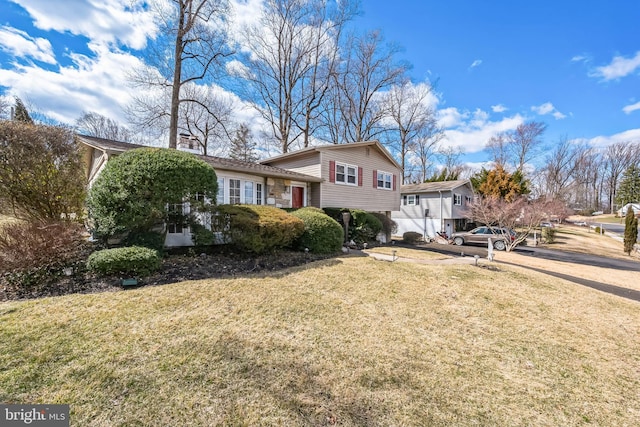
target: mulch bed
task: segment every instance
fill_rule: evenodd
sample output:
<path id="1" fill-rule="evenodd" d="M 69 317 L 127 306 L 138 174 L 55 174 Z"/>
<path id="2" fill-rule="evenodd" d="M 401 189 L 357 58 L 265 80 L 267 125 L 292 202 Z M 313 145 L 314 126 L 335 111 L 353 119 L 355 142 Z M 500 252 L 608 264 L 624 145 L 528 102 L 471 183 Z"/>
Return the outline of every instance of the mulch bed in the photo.
<path id="1" fill-rule="evenodd" d="M 166 256 L 163 260 L 161 268 L 151 276 L 138 279 L 139 286 L 160 285 L 190 280 L 239 276 L 254 273 L 276 271 L 336 256 L 336 254 L 317 254 L 289 251 L 281 251 L 272 254 L 258 255 L 242 254 L 219 251 L 211 253 L 196 253 L 192 250 L 187 250 L 182 253 L 173 253 Z M 69 276 L 62 276 L 45 284 L 32 286 L 27 289 L 18 289 L 8 284 L 4 277 L 0 277 L 0 301 L 30 299 L 79 293 L 112 292 L 124 290 L 120 283 L 122 277 L 99 277 L 87 272 L 79 272 Z"/>

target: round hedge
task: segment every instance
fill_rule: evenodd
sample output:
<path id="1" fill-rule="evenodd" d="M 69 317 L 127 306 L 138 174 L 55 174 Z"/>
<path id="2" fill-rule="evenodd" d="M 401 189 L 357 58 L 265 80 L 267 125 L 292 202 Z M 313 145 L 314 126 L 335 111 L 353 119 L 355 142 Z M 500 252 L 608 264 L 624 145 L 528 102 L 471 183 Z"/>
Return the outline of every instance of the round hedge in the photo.
<path id="1" fill-rule="evenodd" d="M 298 241 L 297 246 L 301 249 L 308 248 L 310 252 L 317 253 L 332 253 L 340 250 L 344 239 L 344 232 L 342 226 L 335 220 L 327 215 L 320 209 L 309 207 L 307 208 L 302 208 L 293 212 L 292 215 L 301 219 L 304 223 L 304 231 Z"/>
<path id="2" fill-rule="evenodd" d="M 90 190 L 87 202 L 90 215 L 94 222 L 94 230 L 99 237 L 106 237 L 127 233 L 142 233 L 151 231 L 154 227 L 167 221 L 167 204 L 175 204 L 183 202 L 189 195 L 201 194 L 211 201 L 215 201 L 217 193 L 217 178 L 214 169 L 205 162 L 192 154 L 175 150 L 155 148 L 141 148 L 128 151 L 110 160 L 95 182 Z"/>
<path id="3" fill-rule="evenodd" d="M 218 218 L 213 226 L 215 231 L 222 233 L 226 242 L 239 251 L 248 252 L 259 254 L 282 248 L 290 247 L 300 236 L 304 230 L 304 225 L 303 221 L 279 208 L 261 205 L 218 205 L 215 210 L 214 218 Z"/>
<path id="4" fill-rule="evenodd" d="M 138 246 L 132 246 L 128 247 L 124 247 L 100 250 L 95 252 L 90 255 L 87 261 L 87 268 L 88 270 L 101 275 L 127 275 L 137 277 L 149 275 L 160 267 L 161 263 L 161 259 L 157 251 L 149 248 Z"/>

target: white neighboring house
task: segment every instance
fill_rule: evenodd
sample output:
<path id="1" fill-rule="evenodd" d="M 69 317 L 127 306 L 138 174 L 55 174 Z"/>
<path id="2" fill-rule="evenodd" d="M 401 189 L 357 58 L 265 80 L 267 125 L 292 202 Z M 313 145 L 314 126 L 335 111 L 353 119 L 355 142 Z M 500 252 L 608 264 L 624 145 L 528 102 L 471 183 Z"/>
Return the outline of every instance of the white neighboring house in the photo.
<path id="1" fill-rule="evenodd" d="M 618 217 L 622 217 L 626 216 L 628 208 L 632 208 L 634 211 L 635 215 L 640 215 L 640 203 L 628 203 L 620 209 L 618 211 Z"/>
<path id="2" fill-rule="evenodd" d="M 416 232 L 421 234 L 426 238 L 435 238 L 438 233 L 446 233 L 448 237 L 454 232 L 466 229 L 467 223 L 471 221 L 465 216 L 465 211 L 474 198 L 473 188 L 469 180 L 456 180 L 452 181 L 446 181 L 404 185 L 400 187 L 401 199 L 400 211 L 392 211 L 391 217 L 398 225 L 397 235 L 402 235 L 406 232 Z"/>
<path id="3" fill-rule="evenodd" d="M 246 204 L 269 205 L 281 208 L 297 208 L 310 206 L 311 185 L 320 183 L 322 178 L 281 168 L 261 164 L 211 156 L 197 155 L 215 169 L 218 181 L 217 204 Z M 82 135 L 78 135 L 78 141 L 85 146 L 84 159 L 88 182 L 90 187 L 110 159 L 132 149 L 150 147 Z M 193 246 L 192 236 L 189 227 L 171 223 L 166 225 L 167 229 L 165 247 Z M 184 213 L 189 213 L 189 203 L 170 205 L 170 209 L 180 210 Z M 203 225 L 210 227 L 210 221 L 206 218 L 200 218 Z M 189 146 L 179 148 L 193 153 Z"/>

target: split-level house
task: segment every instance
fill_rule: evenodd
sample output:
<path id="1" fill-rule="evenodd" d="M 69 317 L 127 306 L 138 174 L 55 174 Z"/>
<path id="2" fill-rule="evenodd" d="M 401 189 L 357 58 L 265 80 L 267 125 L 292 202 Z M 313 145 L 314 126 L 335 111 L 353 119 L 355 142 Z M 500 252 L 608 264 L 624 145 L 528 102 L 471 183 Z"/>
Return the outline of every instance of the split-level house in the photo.
<path id="1" fill-rule="evenodd" d="M 219 157 L 197 155 L 215 169 L 218 180 L 217 204 L 245 204 L 268 205 L 281 208 L 298 208 L 307 206 L 360 208 L 370 211 L 389 213 L 399 205 L 399 190 L 396 183 L 399 172 L 398 165 L 378 142 L 346 144 L 355 146 L 345 149 L 329 150 L 332 155 L 316 156 L 317 166 L 297 167 L 285 159 L 297 159 L 297 151 L 261 162 L 248 162 Z M 132 149 L 146 147 L 140 145 L 87 136 L 79 135 L 78 139 L 85 147 L 84 160 L 90 187 L 110 158 Z M 169 247 L 193 245 L 189 228 L 168 226 L 165 245 Z M 181 139 L 179 149 L 196 153 L 190 140 Z M 378 171 L 382 180 L 379 189 L 372 178 Z M 307 149 L 302 157 L 312 155 L 313 149 Z M 365 169 L 370 174 L 365 188 Z M 326 148 L 317 148 L 323 152 Z"/>
<path id="2" fill-rule="evenodd" d="M 331 207 L 342 207 L 384 213 L 390 216 L 391 212 L 399 208 L 400 200 L 399 178 L 401 174 L 400 166 L 386 149 L 377 140 L 345 144 L 336 144 L 311 147 L 270 158 L 260 163 L 316 177 L 320 181 L 310 182 L 306 196 L 310 205 L 322 208 Z"/>
<path id="3" fill-rule="evenodd" d="M 435 238 L 438 233 L 445 233 L 449 236 L 456 231 L 465 230 L 470 221 L 467 217 L 466 210 L 474 198 L 473 188 L 469 180 L 451 180 L 453 181 L 432 182 L 416 184 L 409 184 L 401 186 L 401 200 L 400 209 L 392 212 L 391 217 L 398 225 L 397 235 L 401 235 L 407 232 L 418 232 L 426 238 Z"/>

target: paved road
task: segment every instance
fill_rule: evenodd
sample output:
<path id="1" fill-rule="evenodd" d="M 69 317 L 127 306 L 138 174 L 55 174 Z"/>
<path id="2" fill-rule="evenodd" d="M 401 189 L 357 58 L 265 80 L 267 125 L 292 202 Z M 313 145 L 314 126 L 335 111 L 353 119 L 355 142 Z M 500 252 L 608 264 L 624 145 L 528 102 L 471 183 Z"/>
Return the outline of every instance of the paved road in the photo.
<path id="1" fill-rule="evenodd" d="M 620 224 L 604 223 L 600 223 L 596 221 L 588 221 L 588 224 L 592 227 L 601 226 L 605 230 L 612 233 L 619 235 L 622 237 L 624 234 L 625 225 L 623 220 Z M 639 227 L 638 236 L 639 241 L 640 239 L 640 229 Z"/>

